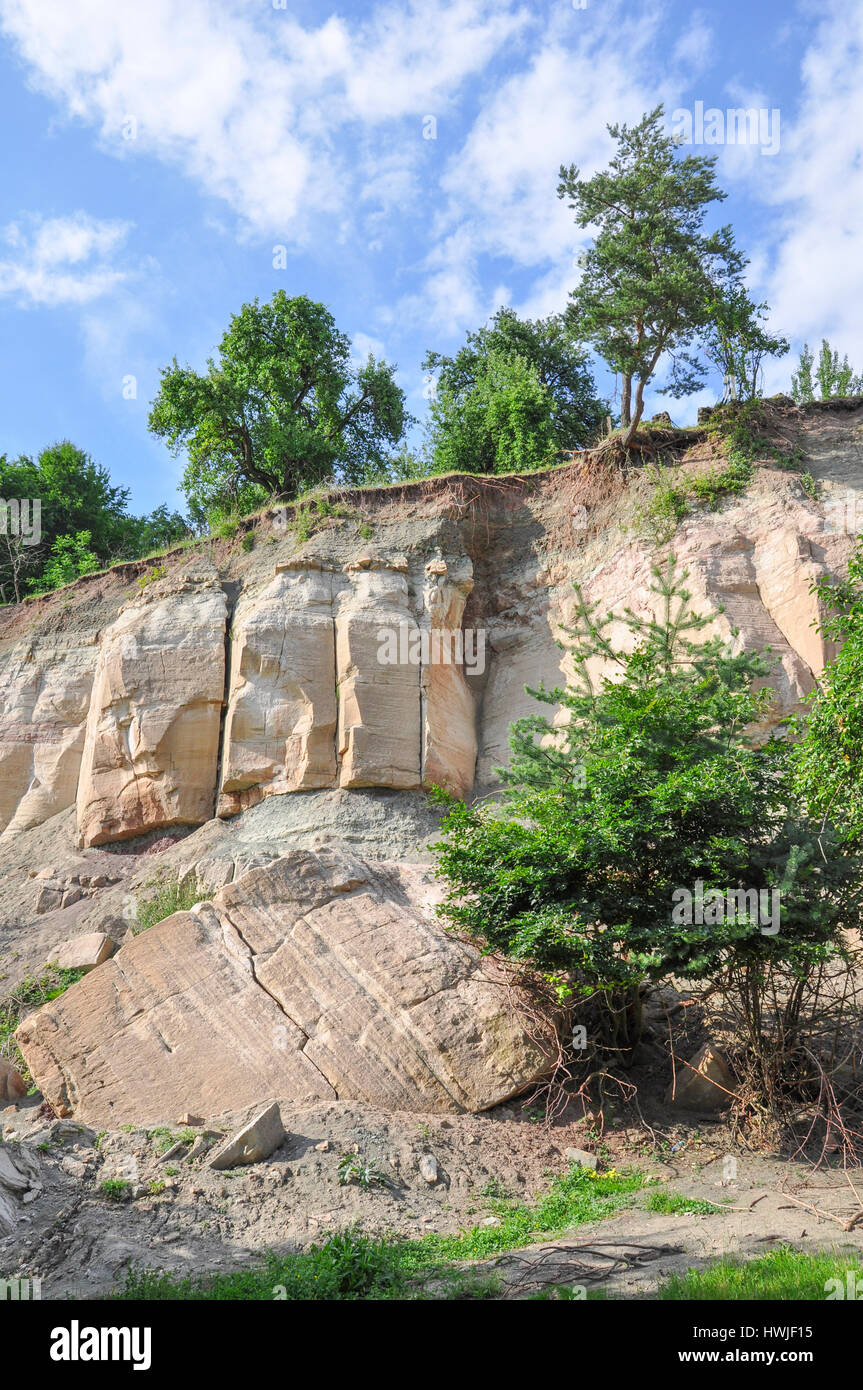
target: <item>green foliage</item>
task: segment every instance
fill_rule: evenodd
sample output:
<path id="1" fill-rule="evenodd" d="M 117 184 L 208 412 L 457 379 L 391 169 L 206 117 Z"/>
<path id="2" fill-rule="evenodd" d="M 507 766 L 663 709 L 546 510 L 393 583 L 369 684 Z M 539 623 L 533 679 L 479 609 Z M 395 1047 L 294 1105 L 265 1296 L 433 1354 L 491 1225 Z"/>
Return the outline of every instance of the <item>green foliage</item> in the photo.
<path id="1" fill-rule="evenodd" d="M 435 377 L 437 385 L 430 409 L 429 442 L 431 465 L 425 471 L 489 473 L 528 471 L 553 463 L 559 451 L 589 443 L 600 427 L 610 407 L 595 397 L 595 385 L 583 351 L 576 344 L 571 330 L 559 315 L 538 321 L 520 320 L 512 309 L 502 307 L 485 327 L 468 335 L 465 343 L 452 358 L 432 351 L 424 358 L 423 369 Z"/>
<path id="2" fill-rule="evenodd" d="M 839 950 L 840 928 L 860 919 L 861 905 L 854 860 L 808 823 L 794 801 L 788 743 L 775 737 L 755 746 L 745 729 L 763 719 L 771 694 L 756 685 L 771 669 L 764 655 L 732 651 L 718 638 L 696 640 L 712 619 L 694 614 L 684 580 L 670 556 L 664 569 L 655 568 L 652 590 L 660 616 L 648 619 L 624 609 L 633 649 L 614 648 L 607 633 L 615 615 L 600 617 L 576 587 L 575 628 L 566 630 L 574 677 L 567 689 L 531 691 L 538 700 L 561 710 L 554 725 L 538 714 L 512 726 L 508 798 L 501 804 L 468 806 L 450 799 L 437 858 L 448 892 L 441 912 L 455 930 L 539 974 L 560 1000 L 593 1000 L 606 1046 L 626 1050 L 640 1035 L 639 985 L 645 979 L 713 977 L 732 966 L 755 976 L 779 963 L 806 975 Z M 744 904 L 697 925 L 673 911 L 676 891 L 699 882 L 724 903 L 728 891 L 780 890 L 782 918 L 774 935 L 766 933 Z M 599 659 L 613 672 L 597 682 L 590 671 Z"/>
<path id="3" fill-rule="evenodd" d="M 165 577 L 168 572 L 166 566 L 155 566 L 140 576 L 136 581 L 137 587 L 143 590 L 151 584 Z"/>
<path id="4" fill-rule="evenodd" d="M 783 469 L 795 471 L 800 468 L 803 458 L 802 450 L 798 446 L 790 453 L 783 453 L 770 437 L 766 403 L 759 399 L 741 402 L 727 402 L 712 413 L 707 425 L 707 432 L 720 446 L 729 465 L 736 465 L 741 474 L 759 458 L 772 460 Z"/>
<path id="5" fill-rule="evenodd" d="M 460 397 L 446 386 L 439 387 L 430 411 L 434 472 L 461 471 L 495 473 L 531 471 L 555 463 L 557 447 L 553 423 L 553 402 L 550 392 L 541 384 L 535 367 L 523 358 L 493 352 L 484 360 L 481 374 L 471 390 Z"/>
<path id="6" fill-rule="evenodd" d="M 77 533 L 57 537 L 51 546 L 50 555 L 40 576 L 27 581 L 27 587 L 33 593 L 42 593 L 59 588 L 74 581 L 81 576 L 99 569 L 99 558 L 90 548 L 91 536 L 89 531 L 85 530 Z"/>
<path id="7" fill-rule="evenodd" d="M 671 482 L 659 464 L 656 470 L 655 485 L 646 504 L 636 512 L 635 519 L 637 525 L 654 545 L 663 545 L 668 542 L 687 513 L 688 503 L 685 487 Z"/>
<path id="8" fill-rule="evenodd" d="M 49 962 L 38 976 L 27 976 L 15 986 L 0 1005 L 0 1056 L 12 1062 L 26 1080 L 32 1079 L 14 1040 L 14 1033 L 22 1019 L 43 1005 L 60 996 L 85 973 L 79 969 L 62 969 L 55 964 Z"/>
<path id="9" fill-rule="evenodd" d="M 581 341 L 590 343 L 622 380 L 621 417 L 627 445 L 642 418 L 645 390 L 663 358 L 671 359 L 669 394 L 679 397 L 697 390 L 704 382 L 704 369 L 693 353 L 699 337 L 709 323 L 713 306 L 732 292 L 745 265 L 728 226 L 705 235 L 704 223 L 708 207 L 726 196 L 714 183 L 715 157 L 681 156 L 674 139 L 665 132 L 661 105 L 634 126 L 612 125 L 608 130 L 618 147 L 607 169 L 583 180 L 576 165 L 561 166 L 558 193 L 574 211 L 579 227 L 597 227 L 593 245 L 581 255 L 582 278 L 570 297 L 569 320 Z"/>
<path id="10" fill-rule="evenodd" d="M 804 343 L 799 359 L 797 370 L 792 374 L 791 393 L 794 400 L 801 404 L 810 402 L 818 398 L 825 400 L 863 394 L 863 376 L 856 374 L 846 355 L 840 362 L 838 350 L 832 349 L 828 340 L 823 338 L 817 364 L 808 344 Z M 819 393 L 816 398 L 816 385 Z"/>
<path id="11" fill-rule="evenodd" d="M 820 628 L 823 636 L 841 645 L 836 657 L 825 667 L 815 691 L 808 698 L 808 719 L 796 720 L 796 732 L 800 737 L 795 749 L 798 786 L 807 799 L 812 815 L 836 825 L 850 841 L 863 841 L 863 659 L 863 541 L 850 560 L 847 579 L 837 584 L 825 577 L 813 586 L 828 615 Z"/>
<path id="12" fill-rule="evenodd" d="M 0 495 L 5 499 L 41 499 L 41 545 L 16 547 L 12 536 L 0 537 L 0 602 L 19 601 L 27 589 L 44 593 L 89 571 L 76 568 L 76 538 L 87 534 L 86 552 L 95 558 L 89 569 L 101 568 L 118 559 L 134 558 L 166 547 L 189 534 L 185 520 L 178 514 L 161 505 L 150 516 L 135 517 L 128 514 L 128 489 L 113 486 L 107 469 L 97 464 L 67 439 L 41 451 L 35 461 L 25 455 L 14 462 L 0 456 Z"/>
<path id="13" fill-rule="evenodd" d="M 745 401 L 760 397 L 764 358 L 784 356 L 789 350 L 788 339 L 766 332 L 765 323 L 767 303 L 753 304 L 743 283 L 737 282 L 726 288 L 725 292 L 714 294 L 708 302 L 708 320 L 702 332 L 702 348 L 709 361 L 720 372 L 727 387 L 732 383 L 738 399 Z"/>
<path id="14" fill-rule="evenodd" d="M 691 1269 L 684 1275 L 673 1275 L 659 1287 L 657 1298 L 666 1301 L 701 1301 L 762 1300 L 823 1301 L 827 1295 L 829 1280 L 838 1280 L 842 1289 L 846 1289 L 846 1276 L 851 1271 L 859 1282 L 863 1274 L 858 1253 L 848 1250 L 840 1254 L 812 1254 L 800 1252 L 788 1247 L 781 1247 L 758 1258 L 749 1260 L 727 1256 L 700 1270 Z"/>
<path id="15" fill-rule="evenodd" d="M 124 1179 L 106 1179 L 100 1185 L 100 1189 L 108 1200 L 119 1203 L 126 1200 L 131 1191 L 131 1186 L 128 1180 Z"/>
<path id="16" fill-rule="evenodd" d="M 338 1181 L 341 1186 L 356 1184 L 366 1190 L 375 1187 L 389 1186 L 388 1177 L 376 1163 L 359 1155 L 348 1152 L 341 1156 L 338 1167 Z"/>
<path id="17" fill-rule="evenodd" d="M 711 470 L 689 480 L 689 492 L 695 500 L 705 503 L 709 509 L 715 509 L 719 502 L 727 496 L 737 496 L 745 493 L 752 480 L 752 465 L 743 458 L 733 457 L 724 467 Z"/>
<path id="18" fill-rule="evenodd" d="M 147 886 L 156 890 L 147 897 L 139 898 L 136 904 L 136 920 L 132 928 L 134 934 L 139 934 L 176 912 L 189 910 L 198 902 L 206 900 L 213 895 L 198 887 L 196 875 L 193 871 L 181 878 L 177 874 L 154 882 Z"/>
<path id="19" fill-rule="evenodd" d="M 162 371 L 160 387 L 150 412 L 150 429 L 176 452 L 187 451 L 188 461 L 182 485 L 195 509 L 236 501 L 243 487 L 251 483 L 273 495 L 294 497 L 305 488 L 338 476 L 350 484 L 362 478 L 370 464 L 381 463 L 403 434 L 408 420 L 402 391 L 394 380 L 394 368 L 371 357 L 359 368 L 352 360 L 350 339 L 340 332 L 326 307 L 303 296 L 291 298 L 278 290 L 268 303 L 248 302 L 232 318 L 219 346 L 217 360 L 209 359 L 204 375 L 174 362 Z"/>

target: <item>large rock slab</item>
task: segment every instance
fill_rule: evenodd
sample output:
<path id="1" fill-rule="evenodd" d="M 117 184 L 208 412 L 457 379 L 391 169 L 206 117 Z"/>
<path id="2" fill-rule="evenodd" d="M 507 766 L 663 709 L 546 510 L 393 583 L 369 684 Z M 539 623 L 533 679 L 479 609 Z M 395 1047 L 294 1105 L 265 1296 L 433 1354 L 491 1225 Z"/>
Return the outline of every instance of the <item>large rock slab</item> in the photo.
<path id="1" fill-rule="evenodd" d="M 185 1111 L 211 1116 L 281 1097 L 298 1104 L 329 1098 L 362 1100 L 385 1108 L 443 1112 L 486 1109 L 519 1092 L 543 1071 L 544 1057 L 519 1028 L 492 964 L 442 931 L 426 902 L 430 888 L 417 866 L 366 862 L 338 853 L 297 851 L 245 876 L 190 912 L 178 913 L 128 941 L 115 956 L 20 1024 L 16 1038 L 38 1085 L 57 1110 L 94 1124 L 153 1123 Z"/>
<path id="2" fill-rule="evenodd" d="M 285 567 L 262 592 L 242 599 L 236 609 L 231 657 L 231 678 L 225 721 L 223 766 L 218 809 L 219 815 L 231 815 L 270 795 L 334 785 L 337 772 L 335 742 L 336 726 L 335 651 L 332 605 L 332 575 L 305 565 Z"/>
<path id="3" fill-rule="evenodd" d="M 156 582 L 126 608 L 103 636 L 94 684 L 77 797 L 79 843 L 86 847 L 131 837 L 158 827 L 202 823 L 213 815 L 224 682 L 227 600 L 217 581 L 186 579 Z"/>
<path id="4" fill-rule="evenodd" d="M 0 829 L 7 837 L 39 824 L 75 803 L 89 703 L 97 657 L 95 633 L 76 637 L 51 637 L 20 641 L 11 648 L 3 660 L 0 687 Z"/>
<path id="5" fill-rule="evenodd" d="M 384 638 L 404 632 L 403 644 L 416 644 L 420 632 L 410 603 L 407 574 L 395 564 L 372 566 L 362 559 L 347 569 L 348 584 L 336 597 L 335 633 L 339 712 L 338 739 L 340 787 L 386 786 L 399 789 L 418 787 L 421 782 L 421 723 L 420 666 L 410 661 L 382 661 Z"/>

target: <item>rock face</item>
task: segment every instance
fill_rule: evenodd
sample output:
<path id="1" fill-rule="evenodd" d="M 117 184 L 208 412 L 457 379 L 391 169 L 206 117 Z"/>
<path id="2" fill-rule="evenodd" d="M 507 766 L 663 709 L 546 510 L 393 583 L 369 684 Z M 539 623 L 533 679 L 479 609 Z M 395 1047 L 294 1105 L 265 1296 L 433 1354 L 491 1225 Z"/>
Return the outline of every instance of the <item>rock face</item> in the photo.
<path id="1" fill-rule="evenodd" d="M 241 599 L 235 615 L 230 684 L 225 721 L 224 751 L 218 809 L 219 815 L 229 815 L 273 794 L 334 785 L 336 778 L 335 734 L 337 721 L 331 575 L 306 568 L 281 570 L 263 592 Z"/>
<path id="2" fill-rule="evenodd" d="M 238 813 L 276 795 L 375 788 L 401 793 L 442 783 L 461 796 L 490 789 L 507 757 L 511 721 L 538 711 L 525 686 L 561 684 L 568 672 L 558 639 L 572 615 L 574 580 L 604 609 L 650 609 L 651 565 L 671 546 L 689 573 L 697 607 L 714 617 L 713 632 L 774 653 L 775 724 L 811 690 L 832 650 L 818 632 L 819 607 L 811 582 L 843 572 L 863 520 L 863 470 L 859 447 L 863 407 L 846 405 L 833 411 L 774 410 L 818 488 L 763 461 L 745 495 L 691 509 L 673 537 L 659 547 L 637 520 L 651 493 L 644 473 L 604 483 L 588 461 L 521 480 L 448 480 L 365 495 L 373 528 L 340 521 L 299 544 L 294 533 L 262 517 L 255 547 L 170 556 L 161 576 L 140 564 L 86 577 L 60 595 L 0 611 L 0 831 L 5 842 L 76 804 L 80 845 L 85 848 Z M 693 474 L 717 465 L 709 441 L 700 441 L 680 463 Z"/>
<path id="3" fill-rule="evenodd" d="M 526 1088 L 544 1069 L 544 1057 L 518 1028 L 500 980 L 476 952 L 449 938 L 421 905 L 423 871 L 411 866 L 367 863 L 339 854 L 297 852 L 251 872 L 190 912 L 178 913 L 128 941 L 113 958 L 20 1024 L 16 1038 L 38 1085 L 57 1111 L 97 1124 L 150 1123 L 189 1110 L 204 1116 L 280 1097 L 303 1103 L 329 1098 L 364 1100 L 389 1109 L 432 1111 L 483 1110 Z"/>
<path id="4" fill-rule="evenodd" d="M 85 640 L 54 638 L 18 641 L 0 663 L 3 679 L 0 694 L 0 831 L 9 836 L 38 824 L 75 803 L 93 675 L 98 653 L 95 634 L 88 633 Z"/>
<path id="5" fill-rule="evenodd" d="M 213 813 L 224 676 L 224 649 L 227 606 L 224 590 L 211 579 L 198 583 L 189 579 L 180 583 L 159 583 L 124 610 L 103 637 L 93 686 L 77 799 L 78 827 L 81 845 L 90 846 L 135 835 L 157 826 L 200 823 Z"/>

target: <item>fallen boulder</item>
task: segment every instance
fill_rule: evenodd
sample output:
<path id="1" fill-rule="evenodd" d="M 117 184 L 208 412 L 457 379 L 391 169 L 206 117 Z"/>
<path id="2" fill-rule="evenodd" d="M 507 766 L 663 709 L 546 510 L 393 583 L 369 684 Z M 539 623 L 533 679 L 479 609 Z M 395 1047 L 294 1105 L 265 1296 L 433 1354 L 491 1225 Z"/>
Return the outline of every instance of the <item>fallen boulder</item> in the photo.
<path id="1" fill-rule="evenodd" d="M 263 1161 L 278 1149 L 287 1136 L 283 1125 L 278 1104 L 274 1103 L 263 1110 L 219 1147 L 209 1160 L 209 1167 L 219 1170 L 229 1169 L 239 1165 L 250 1164 Z"/>
<path id="2" fill-rule="evenodd" d="M 417 865 L 370 863 L 333 851 L 296 851 L 229 884 L 190 912 L 179 912 L 125 942 L 116 955 L 21 1023 L 15 1037 L 40 1089 L 59 1115 L 73 1114 L 99 1126 L 158 1123 L 181 1112 L 213 1116 L 282 1098 L 296 1105 L 337 1098 L 361 1100 L 388 1109 L 447 1112 L 487 1110 L 521 1091 L 545 1071 L 545 1056 L 521 1027 L 494 963 L 446 934 L 426 905 L 430 887 Z"/>
<path id="3" fill-rule="evenodd" d="M 7 1061 L 0 1057 L 0 1103 L 12 1103 L 26 1095 L 28 1087 L 15 1067 Z"/>
<path id="4" fill-rule="evenodd" d="M 688 1063 L 678 1066 L 675 1081 L 670 1085 L 665 1101 L 686 1109 L 716 1111 L 727 1107 L 733 1098 L 735 1089 L 735 1081 L 723 1057 L 709 1042 L 703 1046 Z"/>

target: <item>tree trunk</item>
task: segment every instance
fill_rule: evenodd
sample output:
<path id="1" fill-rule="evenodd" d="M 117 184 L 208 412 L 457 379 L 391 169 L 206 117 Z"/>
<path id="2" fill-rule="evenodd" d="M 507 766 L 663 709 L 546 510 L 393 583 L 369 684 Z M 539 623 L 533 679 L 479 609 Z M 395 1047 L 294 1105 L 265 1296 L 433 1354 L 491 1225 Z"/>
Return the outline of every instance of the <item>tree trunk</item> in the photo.
<path id="1" fill-rule="evenodd" d="M 629 448 L 630 442 L 634 435 L 642 418 L 644 406 L 643 398 L 644 384 L 644 380 L 639 380 L 635 400 L 635 409 L 629 421 L 623 437 L 623 444 L 624 448 Z"/>
<path id="2" fill-rule="evenodd" d="M 621 427 L 626 428 L 630 425 L 631 411 L 631 402 L 632 380 L 631 375 L 622 375 L 621 380 Z"/>

